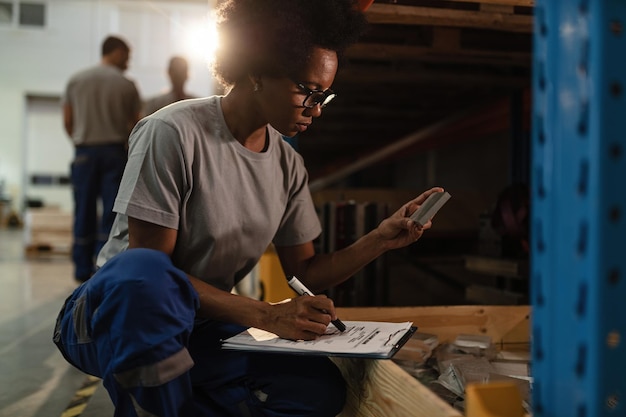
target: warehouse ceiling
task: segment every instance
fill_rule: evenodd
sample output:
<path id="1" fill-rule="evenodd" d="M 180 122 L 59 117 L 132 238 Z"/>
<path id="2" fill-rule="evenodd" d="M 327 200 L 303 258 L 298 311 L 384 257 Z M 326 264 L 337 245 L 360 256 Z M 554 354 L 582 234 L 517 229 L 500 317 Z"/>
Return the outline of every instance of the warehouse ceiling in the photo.
<path id="1" fill-rule="evenodd" d="M 359 43 L 349 49 L 333 86 L 338 95 L 309 130 L 298 137 L 299 149 L 314 181 L 364 159 L 377 161 L 376 154 L 405 154 L 410 148 L 402 149 L 408 140 L 425 140 L 442 129 L 452 126 L 474 110 L 473 118 L 482 118 L 483 123 L 501 124 L 498 103 L 512 95 L 529 89 L 534 0 L 487 0 L 480 2 L 461 0 L 404 0 L 390 1 L 376 0 L 366 12 L 370 27 Z M 387 152 L 391 144 L 399 144 L 396 152 Z"/>

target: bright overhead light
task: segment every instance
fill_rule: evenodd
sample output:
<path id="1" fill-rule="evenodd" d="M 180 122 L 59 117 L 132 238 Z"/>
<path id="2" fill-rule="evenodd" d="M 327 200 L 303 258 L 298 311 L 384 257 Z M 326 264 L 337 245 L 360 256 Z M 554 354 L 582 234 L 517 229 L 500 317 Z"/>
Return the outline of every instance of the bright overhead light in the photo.
<path id="1" fill-rule="evenodd" d="M 208 64 L 213 62 L 219 43 L 215 20 L 209 13 L 206 18 L 196 22 L 192 22 L 186 27 L 185 42 L 185 48 L 188 56 L 193 59 L 202 60 Z"/>

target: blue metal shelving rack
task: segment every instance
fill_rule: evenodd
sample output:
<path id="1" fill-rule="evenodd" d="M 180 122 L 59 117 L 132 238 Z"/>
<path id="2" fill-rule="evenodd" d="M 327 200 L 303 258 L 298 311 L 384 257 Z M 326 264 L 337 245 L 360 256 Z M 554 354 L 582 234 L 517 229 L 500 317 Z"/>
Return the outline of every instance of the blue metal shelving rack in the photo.
<path id="1" fill-rule="evenodd" d="M 533 395 L 533 416 L 538 417 L 573 417 L 626 416 L 626 0 L 538 0 L 535 9 L 533 80 L 532 180 L 531 273 L 533 375 L 535 379 Z"/>

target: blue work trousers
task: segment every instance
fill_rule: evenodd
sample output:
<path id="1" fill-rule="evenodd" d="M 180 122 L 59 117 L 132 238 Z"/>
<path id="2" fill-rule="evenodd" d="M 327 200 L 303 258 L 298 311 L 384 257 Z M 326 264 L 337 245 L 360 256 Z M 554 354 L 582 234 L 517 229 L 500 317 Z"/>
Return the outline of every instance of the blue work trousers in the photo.
<path id="1" fill-rule="evenodd" d="M 116 408 L 115 417 L 218 417 L 239 416 L 294 417 L 301 416 L 334 417 L 343 409 L 346 392 L 345 382 L 336 366 L 326 357 L 256 353 L 222 350 L 220 341 L 243 330 L 238 326 L 212 321 L 199 324 L 195 322 L 199 302 L 197 293 L 184 273 L 172 265 L 169 257 L 162 252 L 146 249 L 130 249 L 111 259 L 69 297 L 59 315 L 54 337 L 55 342 L 67 360 L 82 371 L 101 378 Z"/>
<path id="2" fill-rule="evenodd" d="M 107 239 L 115 217 L 113 206 L 127 160 L 127 152 L 123 144 L 114 144 L 110 145 L 80 146 L 75 148 L 75 158 L 71 166 L 71 180 L 73 188 L 74 208 L 73 240 L 72 257 L 75 268 L 75 278 L 81 282 L 87 279 L 94 273 L 95 258 Z M 100 200 L 102 208 L 101 218 L 98 218 L 98 204 Z"/>

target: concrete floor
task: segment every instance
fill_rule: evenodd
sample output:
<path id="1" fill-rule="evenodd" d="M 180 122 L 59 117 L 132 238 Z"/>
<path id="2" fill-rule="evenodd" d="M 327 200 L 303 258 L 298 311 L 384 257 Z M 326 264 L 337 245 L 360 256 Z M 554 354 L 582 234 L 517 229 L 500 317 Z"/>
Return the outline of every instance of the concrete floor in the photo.
<path id="1" fill-rule="evenodd" d="M 78 390 L 88 381 L 86 375 L 67 364 L 52 342 L 52 333 L 57 314 L 65 298 L 76 286 L 72 276 L 72 265 L 67 256 L 43 257 L 24 257 L 23 230 L 0 230 L 0 417 L 56 417 L 60 416 L 111 417 L 114 413 L 105 391 L 99 382 L 94 383 L 95 391 L 89 398 L 86 408 L 81 411 L 81 407 L 70 412 L 68 408 Z"/>

